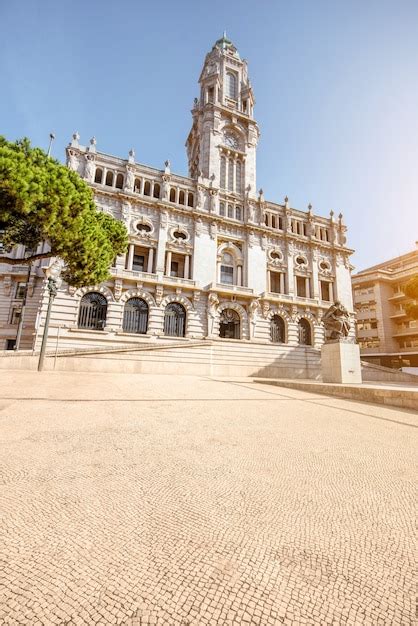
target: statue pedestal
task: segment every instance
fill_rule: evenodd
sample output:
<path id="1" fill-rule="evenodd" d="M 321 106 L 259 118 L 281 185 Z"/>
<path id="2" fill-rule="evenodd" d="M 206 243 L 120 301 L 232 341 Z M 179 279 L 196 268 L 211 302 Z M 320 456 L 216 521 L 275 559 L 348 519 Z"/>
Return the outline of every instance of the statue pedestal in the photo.
<path id="1" fill-rule="evenodd" d="M 357 344 L 340 341 L 324 343 L 321 350 L 321 366 L 322 378 L 324 382 L 337 383 L 362 383 L 361 365 L 360 358 L 360 350 Z"/>

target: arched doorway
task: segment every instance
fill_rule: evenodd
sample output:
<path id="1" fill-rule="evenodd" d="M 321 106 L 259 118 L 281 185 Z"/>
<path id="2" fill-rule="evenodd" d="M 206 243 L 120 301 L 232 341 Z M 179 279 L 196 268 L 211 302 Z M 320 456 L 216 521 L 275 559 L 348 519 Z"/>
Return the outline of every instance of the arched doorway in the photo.
<path id="1" fill-rule="evenodd" d="M 183 306 L 178 303 L 175 302 L 168 304 L 165 310 L 164 323 L 164 334 L 168 336 L 183 337 L 185 336 L 186 319 L 186 312 Z"/>
<path id="2" fill-rule="evenodd" d="M 82 297 L 80 304 L 78 319 L 78 327 L 81 328 L 99 330 L 103 330 L 106 322 L 107 306 L 107 300 L 101 293 L 95 292 L 89 292 Z"/>
<path id="3" fill-rule="evenodd" d="M 274 315 L 271 319 L 270 326 L 271 337 L 271 341 L 275 343 L 285 343 L 285 325 L 284 321 L 282 317 L 278 315 Z"/>
<path id="4" fill-rule="evenodd" d="M 123 325 L 123 331 L 126 332 L 142 334 L 146 334 L 148 322 L 148 305 L 142 298 L 130 298 L 126 303 L 124 308 Z"/>
<path id="5" fill-rule="evenodd" d="M 221 338 L 232 339 L 240 339 L 241 336 L 240 331 L 240 316 L 235 310 L 226 308 L 221 313 L 220 318 L 219 335 Z"/>
<path id="6" fill-rule="evenodd" d="M 310 324 L 306 318 L 300 319 L 298 324 L 299 336 L 299 345 L 312 345 L 312 335 L 311 328 Z"/>

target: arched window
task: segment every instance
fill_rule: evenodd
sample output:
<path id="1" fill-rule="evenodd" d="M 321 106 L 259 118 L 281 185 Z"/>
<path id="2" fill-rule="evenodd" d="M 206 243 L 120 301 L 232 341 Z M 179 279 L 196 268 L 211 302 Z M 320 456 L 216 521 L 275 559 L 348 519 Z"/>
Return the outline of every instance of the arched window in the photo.
<path id="1" fill-rule="evenodd" d="M 148 305 L 142 298 L 131 298 L 126 303 L 124 308 L 123 327 L 123 331 L 126 332 L 142 334 L 146 334 L 148 322 Z"/>
<path id="2" fill-rule="evenodd" d="M 229 159 L 228 164 L 228 188 L 229 192 L 234 190 L 234 163 L 232 159 Z"/>
<path id="3" fill-rule="evenodd" d="M 155 185 L 154 183 L 153 196 L 155 198 L 160 198 L 160 186 L 157 182 Z"/>
<path id="4" fill-rule="evenodd" d="M 226 184 L 226 159 L 223 155 L 221 158 L 220 167 L 220 187 L 225 190 Z"/>
<path id="5" fill-rule="evenodd" d="M 113 180 L 114 176 L 112 171 L 108 171 L 106 174 L 106 178 L 105 183 L 107 186 L 113 186 Z"/>
<path id="6" fill-rule="evenodd" d="M 238 314 L 235 310 L 231 309 L 224 309 L 221 313 L 220 317 L 219 334 L 220 338 L 235 339 L 240 339 L 240 318 Z"/>
<path id="7" fill-rule="evenodd" d="M 189 192 L 188 195 L 188 199 L 187 204 L 189 207 L 193 207 L 194 205 L 194 197 L 193 193 Z"/>
<path id="8" fill-rule="evenodd" d="M 271 341 L 275 343 L 285 343 L 285 325 L 284 321 L 282 317 L 278 315 L 274 315 L 271 319 L 270 327 L 271 335 Z"/>
<path id="9" fill-rule="evenodd" d="M 176 200 L 176 190 L 173 188 L 170 189 L 170 194 L 169 198 L 170 202 L 175 202 Z"/>
<path id="10" fill-rule="evenodd" d="M 235 190 L 237 193 L 241 193 L 242 187 L 242 165 L 240 161 L 236 161 L 236 175 L 235 186 Z"/>
<path id="11" fill-rule="evenodd" d="M 184 205 L 185 205 L 185 193 L 182 189 L 179 193 L 179 204 Z"/>
<path id="12" fill-rule="evenodd" d="M 185 337 L 186 316 L 186 312 L 184 308 L 181 304 L 175 302 L 167 305 L 165 310 L 164 323 L 164 333 L 166 336 Z"/>
<path id="13" fill-rule="evenodd" d="M 103 175 L 103 169 L 101 168 L 96 168 L 94 182 L 97 183 L 101 184 L 102 183 Z"/>
<path id="14" fill-rule="evenodd" d="M 299 345 L 312 345 L 312 337 L 311 328 L 310 324 L 307 319 L 303 318 L 298 322 L 299 340 Z"/>
<path id="15" fill-rule="evenodd" d="M 145 181 L 144 186 L 143 195 L 148 196 L 152 195 L 151 194 L 151 185 L 150 181 Z"/>
<path id="16" fill-rule="evenodd" d="M 78 320 L 78 327 L 82 328 L 99 330 L 103 330 L 106 322 L 107 306 L 107 300 L 101 293 L 93 292 L 89 292 L 82 297 L 80 305 Z"/>
<path id="17" fill-rule="evenodd" d="M 226 96 L 232 99 L 235 100 L 237 99 L 237 91 L 236 87 L 237 83 L 237 79 L 236 75 L 232 72 L 227 72 L 226 75 Z"/>
<path id="18" fill-rule="evenodd" d="M 141 179 L 139 178 L 135 178 L 134 185 L 134 191 L 138 193 L 140 193 L 141 187 Z"/>
<path id="19" fill-rule="evenodd" d="M 123 188 L 123 184 L 124 180 L 123 174 L 119 173 L 118 172 L 116 179 L 116 188 L 122 189 Z"/>

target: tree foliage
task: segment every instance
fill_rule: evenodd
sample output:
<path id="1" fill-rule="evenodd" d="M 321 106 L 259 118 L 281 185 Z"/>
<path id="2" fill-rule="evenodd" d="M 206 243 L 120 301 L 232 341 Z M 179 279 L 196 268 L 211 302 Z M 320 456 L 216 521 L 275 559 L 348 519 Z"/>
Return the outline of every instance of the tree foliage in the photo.
<path id="1" fill-rule="evenodd" d="M 3 232 L 1 237 L 4 250 L 9 253 L 15 245 L 22 244 L 32 252 L 23 259 L 11 259 L 6 256 L 0 256 L 0 263 L 16 264 L 29 262 L 42 258 L 59 256 L 66 264 L 64 278 L 70 285 L 79 286 L 99 283 L 109 278 L 109 268 L 115 256 L 126 251 L 128 239 L 127 232 L 123 224 L 107 214 L 99 212 L 95 206 L 93 192 L 77 173 L 47 156 L 41 149 L 31 147 L 28 138 L 13 143 L 0 136 L 0 227 Z M 38 243 L 48 242 L 51 251 L 40 254 L 35 253 Z"/>
<path id="2" fill-rule="evenodd" d="M 415 301 L 412 303 L 406 303 L 405 308 L 406 312 L 414 319 L 418 319 L 418 274 L 411 279 L 406 284 L 403 288 L 405 295 Z"/>

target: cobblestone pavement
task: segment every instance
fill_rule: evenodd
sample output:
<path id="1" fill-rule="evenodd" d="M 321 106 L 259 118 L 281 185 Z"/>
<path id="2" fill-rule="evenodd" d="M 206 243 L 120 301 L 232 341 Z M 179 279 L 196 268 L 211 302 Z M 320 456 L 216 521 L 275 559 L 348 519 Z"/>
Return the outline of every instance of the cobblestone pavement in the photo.
<path id="1" fill-rule="evenodd" d="M 0 373 L 1 471 L 0 509 L 2 514 L 0 624 L 63 624 L 185 625 L 288 624 L 414 624 L 412 580 L 413 536 L 413 461 L 417 416 L 411 412 L 324 397 L 304 392 L 240 381 L 168 376 L 18 372 Z"/>

